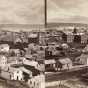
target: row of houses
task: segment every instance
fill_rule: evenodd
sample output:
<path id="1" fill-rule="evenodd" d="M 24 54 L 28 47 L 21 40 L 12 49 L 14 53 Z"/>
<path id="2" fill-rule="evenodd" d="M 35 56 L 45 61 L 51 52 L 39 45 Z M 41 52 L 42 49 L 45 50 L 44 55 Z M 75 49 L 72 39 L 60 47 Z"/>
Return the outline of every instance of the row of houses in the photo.
<path id="1" fill-rule="evenodd" d="M 61 58 L 56 61 L 55 59 L 45 60 L 45 65 L 46 71 L 51 69 L 57 71 L 65 70 L 69 70 L 72 69 L 73 65 L 73 64 L 70 58 Z"/>
<path id="2" fill-rule="evenodd" d="M 32 33 L 28 32 L 18 32 L 4 31 L 0 31 L 0 41 L 4 41 L 16 43 L 17 42 L 28 43 L 35 42 L 39 42 L 37 41 L 38 35 L 38 33 L 32 32 L 34 33 L 30 32 Z M 33 39 L 35 40 L 32 40 Z"/>
<path id="3" fill-rule="evenodd" d="M 35 44 L 29 44 L 27 48 L 24 48 L 25 51 L 25 53 L 23 52 L 23 55 L 20 54 L 20 52 L 21 50 L 18 48 L 17 49 L 12 49 L 8 44 L 0 44 L 0 76 L 8 80 L 12 80 L 13 81 L 13 80 L 16 80 L 16 81 L 21 81 L 28 84 L 29 87 L 31 88 L 45 88 L 43 87 L 45 84 L 44 84 L 45 80 L 44 80 L 45 77 L 44 77 L 44 74 L 43 75 L 44 71 L 46 70 L 44 69 L 44 64 L 43 63 L 41 64 L 41 62 L 39 63 L 40 59 L 42 59 L 43 60 L 45 58 L 43 57 L 43 59 L 42 59 L 42 57 L 41 57 L 42 55 L 44 56 L 44 50 L 41 48 L 41 46 L 38 45 L 35 45 Z M 36 59 L 36 55 L 39 60 Z M 40 59 L 38 57 L 40 57 Z M 43 51 L 43 52 L 40 52 Z M 40 50 L 42 50 L 40 51 Z M 42 53 L 42 54 L 41 53 Z M 43 85 L 43 86 L 42 85 Z"/>
<path id="4" fill-rule="evenodd" d="M 32 62 L 29 58 L 29 61 L 27 57 L 27 59 L 23 57 L 22 61 L 23 59 L 22 63 L 18 64 L 20 63 L 11 63 L 12 62 L 8 63 L 8 59 L 10 59 L 6 57 L 2 55 L 1 54 L 0 61 L 0 76 L 8 80 L 15 81 L 13 80 L 17 81 L 21 82 L 20 81 L 25 83 L 31 88 L 46 88 L 44 87 L 45 85 L 45 78 L 44 74 L 41 73 L 42 69 L 44 72 L 43 68 L 41 69 L 40 69 L 42 65 L 39 65 L 38 62 L 32 60 Z M 16 61 L 18 62 L 18 60 Z"/>
<path id="5" fill-rule="evenodd" d="M 48 29 L 44 31 L 32 32 L 9 32 L 11 31 L 7 32 L 9 31 L 4 31 L 4 34 L 0 34 L 0 41 L 7 41 L 15 43 L 17 42 L 26 43 L 37 43 L 42 45 L 46 45 L 46 43 L 55 41 L 58 42 L 65 42 L 70 43 L 75 42 L 79 43 L 78 42 L 83 44 L 86 43 L 87 43 L 88 37 L 88 36 L 87 32 L 76 33 L 70 32 L 66 32 L 62 30 L 52 29 Z"/>
<path id="6" fill-rule="evenodd" d="M 67 43 L 71 43 L 75 42 L 76 43 L 87 44 L 88 40 L 88 35 L 84 33 L 78 33 L 76 34 L 71 33 L 67 34 L 67 41 L 66 39 Z"/>
<path id="7" fill-rule="evenodd" d="M 63 42 L 72 43 L 76 42 L 74 43 L 86 44 L 88 40 L 88 35 L 87 31 L 79 32 L 74 33 L 75 28 L 74 30 L 73 28 L 73 31 L 69 32 L 67 32 L 63 30 L 52 29 L 48 29 L 42 32 L 39 32 L 39 44 L 44 45 L 48 44 L 46 43 L 55 42 Z M 80 29 L 79 28 L 79 30 L 80 30 Z"/>
<path id="8" fill-rule="evenodd" d="M 79 33 L 75 34 L 71 33 L 64 33 L 61 35 L 54 35 L 46 37 L 44 38 L 46 39 L 43 38 L 41 39 L 43 43 L 45 41 L 45 43 L 52 42 L 61 42 L 74 43 L 87 44 L 88 40 L 88 34 L 84 33 Z"/>

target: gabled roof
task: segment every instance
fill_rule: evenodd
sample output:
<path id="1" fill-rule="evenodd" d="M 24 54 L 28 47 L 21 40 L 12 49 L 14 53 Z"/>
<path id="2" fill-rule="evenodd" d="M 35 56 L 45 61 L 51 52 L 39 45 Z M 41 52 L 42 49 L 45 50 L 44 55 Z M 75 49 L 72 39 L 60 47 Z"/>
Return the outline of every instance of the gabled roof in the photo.
<path id="1" fill-rule="evenodd" d="M 62 58 L 64 59 L 59 59 L 60 63 L 63 64 L 68 64 L 73 62 L 68 58 Z"/>
<path id="2" fill-rule="evenodd" d="M 31 71 L 34 77 L 35 76 L 37 75 L 40 74 L 40 71 L 34 67 L 33 66 L 25 65 L 24 64 L 24 68 L 26 68 L 26 69 Z"/>

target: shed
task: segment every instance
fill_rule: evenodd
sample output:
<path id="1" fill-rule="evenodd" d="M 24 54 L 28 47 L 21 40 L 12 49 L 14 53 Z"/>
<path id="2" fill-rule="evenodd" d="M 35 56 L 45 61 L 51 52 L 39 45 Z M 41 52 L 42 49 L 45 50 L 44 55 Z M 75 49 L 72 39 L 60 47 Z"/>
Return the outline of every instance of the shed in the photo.
<path id="1" fill-rule="evenodd" d="M 76 59 L 78 62 L 79 63 L 84 65 L 88 65 L 88 54 L 82 54 L 81 56 L 76 58 Z"/>
<path id="2" fill-rule="evenodd" d="M 63 59 L 59 59 L 59 61 L 62 65 L 62 68 L 65 69 L 70 69 L 72 67 L 72 63 L 71 59 L 67 58 L 61 58 Z"/>
<path id="3" fill-rule="evenodd" d="M 51 68 L 55 68 L 56 61 L 53 59 L 49 59 L 51 60 L 45 60 L 45 68 L 47 69 L 48 68 L 53 69 Z"/>

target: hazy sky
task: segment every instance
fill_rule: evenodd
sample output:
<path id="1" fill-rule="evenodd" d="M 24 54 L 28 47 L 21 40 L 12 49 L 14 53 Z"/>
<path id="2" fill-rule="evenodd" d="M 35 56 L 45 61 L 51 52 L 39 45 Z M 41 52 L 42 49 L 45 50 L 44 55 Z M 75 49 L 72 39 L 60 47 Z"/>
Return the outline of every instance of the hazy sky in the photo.
<path id="1" fill-rule="evenodd" d="M 44 0 L 0 0 L 0 24 L 44 24 Z M 88 23 L 88 0 L 47 0 L 48 2 L 48 11 L 47 9 L 48 15 L 47 13 L 48 17 L 48 22 L 77 22 Z"/>
<path id="2" fill-rule="evenodd" d="M 44 23 L 44 0 L 0 0 L 0 24 L 39 24 Z"/>
<path id="3" fill-rule="evenodd" d="M 77 22 L 88 23 L 88 0 L 47 0 L 48 2 L 48 22 Z"/>

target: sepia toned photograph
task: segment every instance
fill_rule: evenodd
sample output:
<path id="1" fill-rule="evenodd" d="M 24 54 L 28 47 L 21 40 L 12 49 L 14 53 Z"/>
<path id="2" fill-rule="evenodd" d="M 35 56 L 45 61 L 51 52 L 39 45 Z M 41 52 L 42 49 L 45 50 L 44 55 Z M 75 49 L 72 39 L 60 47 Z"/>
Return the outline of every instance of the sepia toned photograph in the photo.
<path id="1" fill-rule="evenodd" d="M 87 11 L 88 5 L 88 0 L 1 0 L 0 3 L 0 88 L 88 88 L 88 9 Z"/>
<path id="2" fill-rule="evenodd" d="M 46 42 L 47 46 L 45 52 L 45 78 L 46 88 L 88 88 L 88 59 L 88 38 L 88 15 L 87 17 L 88 12 L 87 9 L 88 5 L 88 1 L 86 0 L 47 0 L 47 35 Z"/>
<path id="3" fill-rule="evenodd" d="M 44 71 L 45 73 L 45 67 L 44 63 L 45 55 L 44 47 L 41 43 L 41 39 L 42 29 L 44 30 L 44 11 L 45 13 L 44 6 L 44 1 L 42 0 L 37 0 L 39 1 L 33 0 L 1 0 L 0 3 L 0 88 L 45 88 L 45 76 Z"/>

